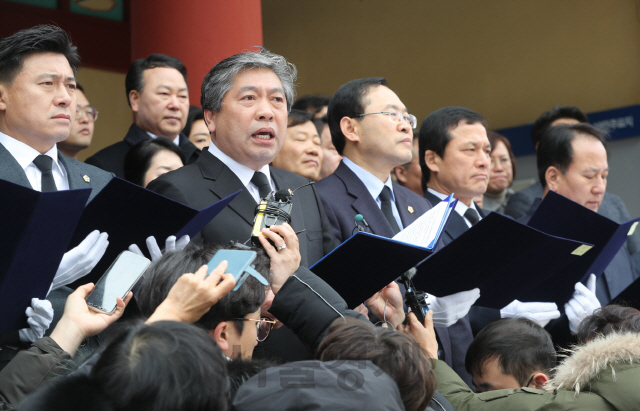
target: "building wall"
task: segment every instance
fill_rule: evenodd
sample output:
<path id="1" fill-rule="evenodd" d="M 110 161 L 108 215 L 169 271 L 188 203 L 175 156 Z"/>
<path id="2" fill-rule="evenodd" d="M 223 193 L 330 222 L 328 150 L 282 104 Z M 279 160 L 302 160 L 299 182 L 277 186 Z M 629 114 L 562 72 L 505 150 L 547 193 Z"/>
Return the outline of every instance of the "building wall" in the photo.
<path id="1" fill-rule="evenodd" d="M 508 0 L 428 1 L 408 0 L 404 2 L 339 0 L 308 1 L 290 0 L 262 0 L 265 47 L 288 58 L 299 70 L 299 95 L 314 93 L 332 94 L 341 84 L 354 78 L 384 76 L 413 114 L 421 120 L 433 110 L 449 105 L 462 105 L 483 113 L 492 129 L 531 123 L 538 115 L 555 104 L 579 105 L 586 113 L 640 103 L 640 21 L 639 2 L 634 0 L 540 0 L 525 2 Z M 640 215 L 640 189 L 634 178 L 639 173 L 640 138 L 611 144 L 611 170 L 609 190 L 623 197 L 633 215 Z M 535 177 L 535 162 L 523 157 L 518 178 Z"/>

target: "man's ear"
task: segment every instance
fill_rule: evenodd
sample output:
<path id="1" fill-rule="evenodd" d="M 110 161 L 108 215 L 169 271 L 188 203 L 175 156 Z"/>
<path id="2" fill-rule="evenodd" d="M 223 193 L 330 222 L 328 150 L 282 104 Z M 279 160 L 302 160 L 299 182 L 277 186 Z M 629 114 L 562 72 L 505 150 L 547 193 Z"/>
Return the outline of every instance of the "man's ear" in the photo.
<path id="1" fill-rule="evenodd" d="M 425 153 L 424 157 L 427 168 L 428 167 L 431 172 L 439 172 L 439 161 L 441 158 L 434 151 L 430 150 L 426 150 Z"/>
<path id="2" fill-rule="evenodd" d="M 545 174 L 545 178 L 547 185 L 548 188 L 553 191 L 557 191 L 558 185 L 559 180 L 561 176 L 561 172 L 554 166 L 550 166 L 546 171 Z"/>
<path id="3" fill-rule="evenodd" d="M 8 87 L 4 84 L 0 83 L 0 111 L 5 111 L 6 109 L 6 102 Z"/>
<path id="4" fill-rule="evenodd" d="M 540 389 L 545 389 L 543 388 L 546 383 L 547 383 L 549 379 L 548 376 L 543 373 L 536 373 L 533 377 L 532 381 L 529 386 L 533 388 Z"/>
<path id="5" fill-rule="evenodd" d="M 131 90 L 129 93 L 129 97 L 128 95 L 130 105 L 133 112 L 136 113 L 139 111 L 140 101 L 140 93 L 136 90 Z"/>
<path id="6" fill-rule="evenodd" d="M 359 131 L 359 127 L 358 120 L 353 118 L 347 117 L 346 116 L 341 119 L 340 124 L 340 128 L 343 134 L 347 140 L 353 142 L 357 142 L 360 140 Z"/>
<path id="7" fill-rule="evenodd" d="M 206 109 L 205 111 L 204 109 L 204 119 L 210 133 L 214 133 L 215 131 L 215 121 L 214 123 L 215 115 L 215 114 L 217 114 L 210 110 Z"/>
<path id="8" fill-rule="evenodd" d="M 393 171 L 395 174 L 398 181 L 403 184 L 406 184 L 407 180 L 407 170 L 402 166 L 396 166 Z"/>
<path id="9" fill-rule="evenodd" d="M 209 334 L 214 340 L 218 345 L 223 352 L 226 352 L 229 348 L 229 342 L 227 338 L 228 337 L 227 332 L 228 334 L 227 328 L 229 323 L 225 321 L 221 321 L 213 330 L 209 330 Z"/>

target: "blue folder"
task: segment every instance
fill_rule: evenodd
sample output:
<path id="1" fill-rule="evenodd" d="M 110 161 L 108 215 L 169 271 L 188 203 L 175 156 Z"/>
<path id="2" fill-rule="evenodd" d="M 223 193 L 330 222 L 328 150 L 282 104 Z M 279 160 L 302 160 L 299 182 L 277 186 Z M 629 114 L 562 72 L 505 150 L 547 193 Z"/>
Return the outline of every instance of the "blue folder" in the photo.
<path id="1" fill-rule="evenodd" d="M 71 239 L 91 191 L 86 189 L 51 192 L 40 192 L 0 179 L 0 190 L 3 194 L 3 201 L 0 201 L 0 215 L 3 219 L 0 227 L 0 310 L 2 317 L 0 324 L 0 333 L 27 327 L 25 310 L 31 303 L 31 298 L 45 298 L 63 256 Z"/>
<path id="2" fill-rule="evenodd" d="M 76 247 L 93 229 L 109 233 L 109 245 L 105 254 L 91 273 L 75 282 L 73 286 L 97 281 L 120 253 L 135 243 L 149 257 L 145 244 L 146 238 L 153 235 L 161 248 L 167 236 L 174 235 L 178 237 L 187 234 L 192 238 L 241 192 L 240 190 L 199 211 L 178 202 L 116 177 L 111 180 L 85 208 L 69 248 Z"/>
<path id="3" fill-rule="evenodd" d="M 413 280 L 416 288 L 437 296 L 444 296 L 479 287 L 481 295 L 476 304 L 490 308 L 502 308 L 515 299 L 523 301 L 554 301 L 546 298 L 545 292 L 551 287 L 542 288 L 538 299 L 530 300 L 523 298 L 526 291 L 548 281 L 565 266 L 589 253 L 590 244 L 553 236 L 519 223 L 512 219 L 496 213 L 491 213 L 442 249 L 427 258 L 417 266 L 418 272 Z"/>
<path id="4" fill-rule="evenodd" d="M 587 277 L 592 273 L 599 277 L 614 258 L 627 239 L 635 226 L 640 221 L 640 217 L 621 224 L 615 222 L 553 191 L 549 191 L 544 198 L 527 224 L 532 227 L 550 234 L 573 239 L 592 244 L 594 247 L 582 258 L 563 269 L 554 279 L 552 300 L 563 306 L 572 296 L 575 283 L 579 281 L 586 282 Z M 537 294 L 540 290 L 532 289 L 530 299 Z"/>
<path id="5" fill-rule="evenodd" d="M 310 270 L 320 277 L 334 288 L 345 300 L 349 308 L 354 308 L 379 291 L 395 279 L 433 253 L 446 226 L 457 201 L 450 195 L 444 202 L 449 203 L 444 217 L 439 223 L 437 235 L 428 247 L 421 247 L 366 232 L 357 232 L 312 266 Z"/>

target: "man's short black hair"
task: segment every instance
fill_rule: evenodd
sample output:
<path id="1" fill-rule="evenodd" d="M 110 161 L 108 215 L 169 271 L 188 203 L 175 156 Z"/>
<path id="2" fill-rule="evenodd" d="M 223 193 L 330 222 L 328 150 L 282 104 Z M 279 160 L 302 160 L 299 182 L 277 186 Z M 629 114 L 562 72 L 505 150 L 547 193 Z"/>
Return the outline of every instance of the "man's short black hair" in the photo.
<path id="1" fill-rule="evenodd" d="M 323 107 L 328 106 L 331 97 L 324 95 L 307 95 L 299 98 L 293 103 L 292 109 L 306 111 L 310 113 L 314 114 L 320 111 Z"/>
<path id="2" fill-rule="evenodd" d="M 622 333 L 626 332 L 635 333 L 640 333 L 640 311 L 635 308 L 615 304 L 611 304 L 595 310 L 581 322 L 578 328 L 577 335 L 579 343 L 584 344 L 589 340 L 599 336 L 605 336 L 617 332 Z"/>
<path id="3" fill-rule="evenodd" d="M 143 74 L 145 70 L 162 67 L 173 68 L 180 72 L 182 75 L 186 84 L 188 84 L 187 79 L 187 70 L 183 63 L 177 58 L 163 54 L 151 54 L 144 59 L 136 59 L 130 66 L 125 79 L 126 95 L 129 106 L 131 106 L 129 95 L 132 90 L 135 90 L 141 93 L 144 87 L 144 79 Z"/>
<path id="4" fill-rule="evenodd" d="M 587 115 L 577 107 L 565 105 L 555 105 L 552 109 L 541 114 L 536 120 L 533 125 L 531 132 L 532 143 L 536 146 L 539 142 L 545 132 L 550 128 L 552 123 L 557 120 L 563 118 L 567 118 L 574 119 L 581 123 L 588 123 L 589 121 Z"/>
<path id="5" fill-rule="evenodd" d="M 288 127 L 293 127 L 313 120 L 313 113 L 301 110 L 296 109 L 292 109 L 288 115 Z"/>
<path id="6" fill-rule="evenodd" d="M 340 155 L 343 155 L 343 151 L 346 143 L 346 139 L 340 128 L 341 118 L 346 117 L 362 119 L 358 115 L 364 114 L 364 109 L 368 102 L 364 100 L 371 88 L 377 86 L 387 86 L 387 82 L 385 78 L 379 77 L 373 77 L 353 80 L 344 84 L 338 89 L 329 102 L 328 111 L 328 122 L 330 129 L 333 144 Z"/>
<path id="7" fill-rule="evenodd" d="M 539 180 L 543 187 L 547 186 L 545 175 L 548 168 L 554 166 L 563 174 L 567 172 L 573 160 L 573 154 L 572 141 L 581 136 L 590 136 L 601 142 L 606 149 L 605 140 L 608 133 L 587 123 L 579 123 L 577 124 L 562 124 L 549 128 L 543 135 L 539 143 L 537 153 L 537 167 Z"/>
<path id="8" fill-rule="evenodd" d="M 469 124 L 481 123 L 487 129 L 486 120 L 482 115 L 470 109 L 463 107 L 454 106 L 442 108 L 431 113 L 424 119 L 421 125 L 419 135 L 419 157 L 422 174 L 422 186 L 425 191 L 430 178 L 430 170 L 427 166 L 425 160 L 425 154 L 427 150 L 433 151 L 443 159 L 446 147 L 451 139 L 450 131 L 456 127 L 462 120 Z"/>
<path id="9" fill-rule="evenodd" d="M 480 331 L 469 347 L 466 355 L 465 364 L 466 370 L 473 375 L 481 376 L 486 362 L 494 359 L 498 360 L 503 374 L 513 376 L 521 386 L 525 386 L 533 374 L 537 371 L 542 372 L 549 376 L 556 364 L 556 352 L 551 337 L 547 331 L 529 319 L 518 317 L 495 320 Z"/>
<path id="10" fill-rule="evenodd" d="M 64 55 L 68 61 L 75 76 L 80 63 L 80 58 L 77 51 L 77 47 L 71 43 L 70 39 L 66 32 L 57 26 L 51 25 L 38 25 L 28 29 L 21 30 L 8 37 L 0 39 L 0 83 L 10 85 L 21 70 L 26 57 L 34 53 L 45 53 L 50 52 Z"/>
<path id="11" fill-rule="evenodd" d="M 144 316 L 149 317 L 167 296 L 171 288 L 184 273 L 194 273 L 203 265 L 207 264 L 216 251 L 223 249 L 237 249 L 246 250 L 247 248 L 236 246 L 226 246 L 216 245 L 200 246 L 190 243 L 183 250 L 166 253 L 158 260 L 154 262 L 145 274 L 143 284 L 140 289 L 137 301 L 141 312 Z M 213 330 L 221 321 L 229 321 L 235 318 L 243 318 L 248 314 L 256 312 L 265 300 L 265 287 L 251 275 L 237 291 L 233 291 L 227 294 L 219 301 L 197 322 L 208 330 Z M 270 279 L 270 261 L 263 249 L 250 248 L 258 254 L 253 263 L 255 270 L 268 280 Z M 232 321 L 240 333 L 243 329 L 244 321 Z"/>

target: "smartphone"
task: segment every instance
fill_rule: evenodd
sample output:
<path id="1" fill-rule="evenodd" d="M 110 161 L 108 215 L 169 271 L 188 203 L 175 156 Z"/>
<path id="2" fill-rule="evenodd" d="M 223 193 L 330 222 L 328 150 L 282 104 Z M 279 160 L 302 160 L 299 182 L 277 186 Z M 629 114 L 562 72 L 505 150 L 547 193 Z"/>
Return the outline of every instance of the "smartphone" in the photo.
<path id="1" fill-rule="evenodd" d="M 207 264 L 208 268 L 207 276 L 224 260 L 228 261 L 228 266 L 225 272 L 233 275 L 236 281 L 236 285 L 232 291 L 236 291 L 242 284 L 250 274 L 246 272 L 257 255 L 256 251 L 246 250 L 218 250 Z"/>
<path id="2" fill-rule="evenodd" d="M 123 251 L 115 260 L 96 284 L 93 290 L 86 300 L 88 306 L 94 310 L 109 314 L 113 313 L 117 307 L 117 297 L 124 299 L 147 269 L 151 263 L 149 259 L 129 251 Z"/>

